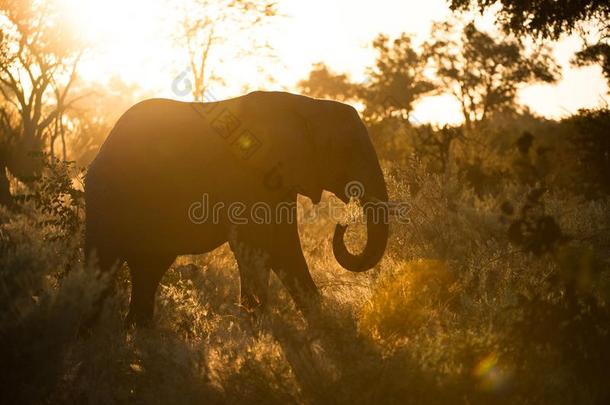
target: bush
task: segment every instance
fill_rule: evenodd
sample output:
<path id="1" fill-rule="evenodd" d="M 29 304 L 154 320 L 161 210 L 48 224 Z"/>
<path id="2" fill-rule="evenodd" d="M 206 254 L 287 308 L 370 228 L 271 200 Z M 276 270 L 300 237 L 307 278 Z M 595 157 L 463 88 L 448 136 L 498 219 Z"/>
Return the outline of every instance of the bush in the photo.
<path id="1" fill-rule="evenodd" d="M 421 329 L 439 321 L 442 312 L 451 308 L 451 302 L 455 299 L 456 275 L 450 270 L 445 262 L 433 260 L 424 260 L 420 259 L 397 266 L 396 270 L 382 274 L 378 279 L 372 291 L 371 298 L 362 311 L 361 319 L 361 325 L 370 335 L 385 339 L 401 339 L 407 337 Z"/>

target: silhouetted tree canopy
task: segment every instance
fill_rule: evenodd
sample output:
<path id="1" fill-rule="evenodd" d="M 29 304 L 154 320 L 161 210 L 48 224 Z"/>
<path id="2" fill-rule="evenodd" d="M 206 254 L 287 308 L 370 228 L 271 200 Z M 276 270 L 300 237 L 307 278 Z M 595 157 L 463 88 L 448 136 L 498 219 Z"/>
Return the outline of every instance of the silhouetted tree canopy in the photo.
<path id="1" fill-rule="evenodd" d="M 507 30 L 515 33 L 539 35 L 547 38 L 556 39 L 562 34 L 572 32 L 579 22 L 597 19 L 606 23 L 610 17 L 610 2 L 605 0 L 486 0 L 450 0 L 451 10 L 469 10 L 474 4 L 481 12 L 499 3 L 503 6 L 497 11 L 497 21 Z"/>
<path id="2" fill-rule="evenodd" d="M 571 130 L 569 140 L 573 147 L 576 160 L 573 175 L 575 184 L 578 190 L 584 192 L 585 196 L 592 198 L 610 195 L 610 110 L 606 109 L 598 110 L 582 110 L 565 121 Z"/>
<path id="3" fill-rule="evenodd" d="M 506 37 L 495 39 L 487 33 L 480 31 L 471 23 L 466 25 L 460 33 L 456 31 L 454 22 L 448 21 L 434 24 L 430 41 L 425 46 L 425 54 L 431 61 L 438 77 L 441 89 L 453 95 L 460 103 L 466 124 L 485 119 L 490 113 L 513 107 L 519 86 L 523 84 L 539 81 L 554 82 L 560 77 L 560 69 L 547 48 L 541 46 L 528 54 L 522 42 Z"/>
<path id="4" fill-rule="evenodd" d="M 592 44 L 585 43 L 582 51 L 578 52 L 574 60 L 576 65 L 581 66 L 592 64 L 599 64 L 606 78 L 610 83 L 610 45 L 608 41 L 610 37 L 610 3 L 606 0 L 537 0 L 533 1 L 523 0 L 478 0 L 474 2 L 470 0 L 451 0 L 451 9 L 465 11 L 476 5 L 481 13 L 499 2 L 502 6 L 497 13 L 497 21 L 506 31 L 521 35 L 532 35 L 544 38 L 557 39 L 565 33 L 592 31 L 597 38 Z"/>
<path id="5" fill-rule="evenodd" d="M 578 66 L 584 66 L 592 64 L 599 64 L 606 79 L 610 84 L 610 44 L 602 42 L 598 43 L 587 47 L 577 53 L 573 62 Z"/>
<path id="6" fill-rule="evenodd" d="M 313 97 L 330 98 L 346 101 L 350 100 L 361 102 L 365 106 L 364 117 L 369 121 L 378 121 L 391 117 L 407 120 L 413 108 L 414 102 L 421 96 L 434 90 L 436 86 L 423 74 L 427 64 L 425 58 L 413 48 L 411 37 L 404 33 L 392 41 L 386 35 L 379 35 L 372 43 L 373 47 L 377 52 L 377 57 L 374 66 L 367 69 L 367 80 L 363 83 L 353 83 L 346 74 L 333 73 L 324 63 L 317 63 L 309 74 L 307 78 L 299 82 L 299 89 L 304 93 Z"/>
<path id="7" fill-rule="evenodd" d="M 413 104 L 419 97 L 434 90 L 434 84 L 424 76 L 426 61 L 417 51 L 413 49 L 411 36 L 404 34 L 391 41 L 384 35 L 380 35 L 374 40 L 373 45 L 378 54 L 374 67 L 368 70 L 369 82 L 362 90 L 361 97 L 365 105 L 365 118 L 375 120 L 396 116 L 407 120 L 413 109 Z"/>
<path id="8" fill-rule="evenodd" d="M 76 77 L 76 69 L 82 53 L 83 45 L 75 34 L 68 29 L 62 28 L 62 16 L 55 3 L 44 4 L 34 1 L 12 1 L 2 0 L 0 4 L 0 16 L 6 20 L 0 28 L 0 92 L 2 100 L 0 124 L 4 132 L 16 136 L 42 138 L 44 132 L 59 116 L 67 108 L 66 97 Z"/>
<path id="9" fill-rule="evenodd" d="M 332 72 L 324 63 L 320 62 L 314 65 L 307 78 L 300 81 L 297 85 L 301 92 L 312 97 L 321 98 L 327 98 L 345 101 L 355 98 L 358 92 L 356 84 L 352 83 L 346 74 L 340 74 Z"/>

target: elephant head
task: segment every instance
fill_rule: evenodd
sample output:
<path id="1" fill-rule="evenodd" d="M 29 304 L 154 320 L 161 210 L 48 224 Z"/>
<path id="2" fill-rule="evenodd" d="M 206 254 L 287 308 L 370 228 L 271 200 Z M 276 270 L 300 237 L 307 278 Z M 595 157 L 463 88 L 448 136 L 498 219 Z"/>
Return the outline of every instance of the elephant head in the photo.
<path id="1" fill-rule="evenodd" d="M 240 119 L 256 136 L 256 144 L 261 147 L 248 160 L 249 169 L 264 173 L 270 187 L 279 190 L 282 184 L 292 198 L 298 193 L 309 197 L 314 203 L 318 203 L 324 190 L 331 192 L 347 204 L 352 196 L 359 197 L 364 207 L 367 226 L 367 245 L 360 254 L 351 254 L 343 241 L 347 226 L 336 224 L 333 241 L 333 252 L 338 262 L 346 269 L 355 272 L 365 271 L 376 265 L 382 258 L 388 240 L 388 195 L 382 171 L 375 151 L 366 128 L 355 109 L 349 105 L 333 101 L 316 99 L 282 92 L 254 92 L 239 100 L 236 110 Z"/>
<path id="2" fill-rule="evenodd" d="M 389 213 L 387 189 L 377 155 L 365 126 L 354 108 L 345 104 L 324 100 L 304 99 L 309 134 L 313 137 L 318 154 L 314 161 L 322 188 L 333 193 L 345 203 L 349 202 L 351 197 L 358 197 L 363 205 L 367 228 L 367 239 L 366 246 L 360 254 L 350 253 L 345 244 L 344 237 L 347 225 L 336 224 L 333 240 L 333 252 L 337 261 L 347 270 L 355 272 L 365 271 L 373 267 L 382 259 L 387 243 L 389 230 L 388 217 Z"/>

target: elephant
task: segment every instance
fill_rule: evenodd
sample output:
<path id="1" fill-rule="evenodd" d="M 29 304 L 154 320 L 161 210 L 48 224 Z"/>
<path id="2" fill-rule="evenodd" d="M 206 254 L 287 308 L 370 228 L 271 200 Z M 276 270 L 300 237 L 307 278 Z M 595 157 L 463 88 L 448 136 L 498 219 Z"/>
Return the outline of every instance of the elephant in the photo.
<path id="1" fill-rule="evenodd" d="M 346 203 L 351 199 L 344 191 L 347 184 L 358 182 L 364 190 L 360 198 L 387 209 L 388 194 L 380 164 L 366 128 L 355 109 L 347 104 L 283 92 L 257 91 L 231 99 L 201 103 L 159 99 L 150 99 L 136 104 L 120 117 L 89 167 L 85 179 L 86 220 L 85 225 L 85 249 L 87 262 L 95 261 L 102 273 L 127 261 L 133 287 L 126 322 L 137 325 L 148 325 L 153 318 L 156 291 L 163 275 L 178 255 L 208 253 L 228 241 L 238 264 L 240 280 L 240 304 L 246 311 L 259 312 L 265 308 L 270 271 L 277 275 L 300 311 L 304 313 L 319 305 L 320 295 L 309 271 L 301 246 L 296 222 L 275 218 L 265 221 L 234 221 L 226 210 L 205 220 L 200 202 L 204 194 L 209 206 L 224 207 L 239 201 L 244 208 L 263 203 L 273 209 L 284 203 L 295 212 L 298 193 L 318 204 L 325 189 Z M 341 266 L 352 272 L 361 272 L 373 268 L 382 258 L 387 244 L 389 229 L 388 222 L 366 212 L 367 241 L 361 253 L 351 253 L 345 245 L 344 236 L 347 225 L 336 223 L 333 240 L 333 255 Z"/>

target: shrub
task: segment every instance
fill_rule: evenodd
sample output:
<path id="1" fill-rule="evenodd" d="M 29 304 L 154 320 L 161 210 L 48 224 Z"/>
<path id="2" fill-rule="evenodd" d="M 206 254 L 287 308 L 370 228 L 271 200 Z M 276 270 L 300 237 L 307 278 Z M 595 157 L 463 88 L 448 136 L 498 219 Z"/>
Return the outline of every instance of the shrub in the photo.
<path id="1" fill-rule="evenodd" d="M 447 263 L 436 260 L 424 260 L 420 259 L 399 265 L 395 270 L 382 274 L 377 281 L 372 291 L 371 297 L 363 309 L 361 317 L 361 325 L 369 334 L 385 339 L 399 339 L 407 337 L 415 333 L 420 329 L 439 321 L 441 313 L 451 307 L 451 301 L 455 299 L 456 274 L 449 269 Z"/>

